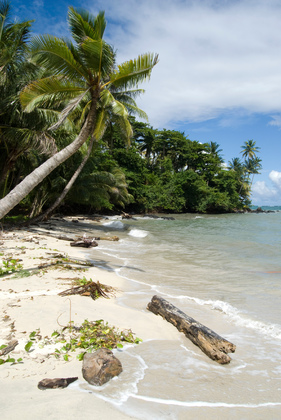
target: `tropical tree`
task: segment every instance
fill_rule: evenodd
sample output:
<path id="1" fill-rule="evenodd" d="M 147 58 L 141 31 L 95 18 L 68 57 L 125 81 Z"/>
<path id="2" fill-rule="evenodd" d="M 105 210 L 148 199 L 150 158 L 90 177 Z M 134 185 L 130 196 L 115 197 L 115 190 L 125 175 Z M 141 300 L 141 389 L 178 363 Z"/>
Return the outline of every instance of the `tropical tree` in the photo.
<path id="1" fill-rule="evenodd" d="M 37 77 L 40 70 L 28 60 L 28 42 L 30 38 L 30 30 L 31 22 L 29 21 L 18 23 L 13 22 L 11 16 L 11 8 L 9 2 L 3 0 L 0 4 L 0 95 L 1 99 L 0 106 L 0 196 L 4 196 L 9 188 L 14 182 L 16 177 L 15 172 L 15 168 L 26 156 L 28 151 L 33 148 L 35 153 L 51 156 L 56 150 L 55 142 L 51 135 L 45 131 L 50 123 L 57 121 L 50 112 L 48 118 L 44 115 L 36 110 L 29 114 L 23 113 L 21 107 L 19 100 L 19 91 L 32 80 Z"/>
<path id="2" fill-rule="evenodd" d="M 221 148 L 220 150 L 220 145 L 218 143 L 214 142 L 211 141 L 211 142 L 207 144 L 207 150 L 213 155 L 218 158 L 221 163 L 223 163 L 223 158 L 221 154 L 222 150 Z"/>
<path id="3" fill-rule="evenodd" d="M 256 153 L 258 152 L 260 148 L 256 146 L 256 142 L 252 140 L 249 140 L 245 142 L 243 146 L 241 146 L 242 150 L 241 152 L 243 157 L 246 159 L 253 159 L 255 156 L 256 158 Z"/>
<path id="4" fill-rule="evenodd" d="M 254 176 L 254 175 L 259 173 L 259 171 L 262 167 L 261 163 L 261 159 L 257 157 L 257 153 L 259 152 L 260 148 L 256 146 L 256 142 L 252 140 L 247 140 L 242 147 L 242 151 L 241 151 L 243 158 L 244 156 L 245 164 L 244 162 L 245 171 L 248 175 L 248 181 L 250 185 L 250 189 L 253 182 Z M 253 175 L 251 182 L 251 184 L 249 179 L 251 174 Z"/>
<path id="5" fill-rule="evenodd" d="M 31 42 L 31 46 L 34 62 L 49 71 L 51 76 L 40 79 L 28 85 L 21 93 L 21 102 L 26 111 L 30 112 L 37 108 L 55 108 L 62 107 L 59 120 L 50 129 L 54 130 L 60 126 L 83 100 L 88 99 L 82 113 L 86 116 L 79 134 L 73 142 L 47 160 L 30 174 L 5 197 L 0 202 L 0 219 L 4 216 L 28 194 L 36 186 L 57 167 L 71 156 L 93 135 L 97 126 L 102 127 L 105 123 L 105 114 L 104 107 L 110 105 L 113 114 L 126 116 L 128 112 L 125 105 L 115 99 L 109 88 L 129 90 L 150 77 L 151 71 L 158 60 L 158 56 L 150 53 L 142 55 L 137 58 L 116 66 L 114 49 L 103 40 L 106 24 L 104 13 L 100 12 L 95 18 L 84 10 L 77 10 L 71 7 L 68 13 L 68 23 L 75 43 L 49 35 L 35 37 Z"/>

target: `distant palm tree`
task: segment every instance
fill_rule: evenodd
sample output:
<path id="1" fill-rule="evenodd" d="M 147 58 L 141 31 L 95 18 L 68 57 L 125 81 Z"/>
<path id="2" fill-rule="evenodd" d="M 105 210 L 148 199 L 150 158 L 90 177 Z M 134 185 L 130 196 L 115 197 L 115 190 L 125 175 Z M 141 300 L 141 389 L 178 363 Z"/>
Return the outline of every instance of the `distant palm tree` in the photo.
<path id="1" fill-rule="evenodd" d="M 241 152 L 243 157 L 246 159 L 253 159 L 255 156 L 256 158 L 256 153 L 258 152 L 260 148 L 256 146 L 256 142 L 252 140 L 249 140 L 245 142 L 243 146 L 241 146 L 242 150 Z"/>
<path id="2" fill-rule="evenodd" d="M 115 54 L 111 46 L 103 40 L 106 22 L 102 11 L 95 18 L 87 12 L 82 10 L 78 11 L 69 7 L 68 22 L 75 43 L 47 35 L 34 38 L 32 42 L 32 50 L 34 59 L 37 65 L 44 67 L 52 76 L 35 81 L 25 88 L 21 94 L 21 102 L 25 109 L 29 112 L 38 107 L 49 108 L 64 106 L 58 122 L 50 128 L 56 130 L 84 99 L 88 99 L 83 111 L 86 118 L 78 135 L 74 141 L 46 161 L 25 178 L 21 183 L 4 198 L 0 202 L 0 219 L 4 216 L 57 167 L 71 156 L 92 136 L 97 125 L 104 123 L 104 117 L 103 108 L 110 105 L 112 113 L 125 116 L 128 112 L 125 106 L 115 99 L 109 88 L 113 86 L 117 89 L 129 90 L 149 77 L 152 69 L 158 61 L 158 55 L 146 54 L 117 66 L 115 64 Z"/>
<path id="3" fill-rule="evenodd" d="M 262 169 L 261 161 L 262 162 L 260 158 L 256 157 L 254 157 L 254 158 L 246 160 L 245 165 L 245 169 L 248 174 L 249 174 L 249 179 L 251 174 L 253 175 L 252 178 L 250 185 L 252 186 L 254 177 L 255 174 L 259 174 L 260 172 L 258 171 Z"/>
<path id="4" fill-rule="evenodd" d="M 214 142 L 211 141 L 207 146 L 208 149 L 210 153 L 217 157 L 220 161 L 222 164 L 223 160 L 223 159 L 221 155 L 222 149 L 220 149 L 220 145 L 218 143 Z"/>

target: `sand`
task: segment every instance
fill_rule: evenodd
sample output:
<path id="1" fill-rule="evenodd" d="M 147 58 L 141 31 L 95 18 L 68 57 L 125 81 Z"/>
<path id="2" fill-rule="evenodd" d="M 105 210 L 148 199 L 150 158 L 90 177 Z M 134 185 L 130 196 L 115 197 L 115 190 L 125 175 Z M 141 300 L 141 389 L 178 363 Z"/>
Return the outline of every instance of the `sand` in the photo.
<path id="1" fill-rule="evenodd" d="M 26 419 L 75 419 L 81 416 L 108 419 L 113 415 L 115 420 L 132 418 L 121 412 L 117 407 L 102 399 L 102 390 L 98 399 L 91 391 L 91 386 L 87 384 L 87 392 L 79 391 L 76 382 L 63 389 L 40 390 L 37 386 L 39 381 L 45 378 L 78 377 L 78 382 L 83 388 L 82 363 L 74 356 L 68 361 L 54 358 L 54 345 L 47 345 L 40 349 L 37 341 L 27 353 L 24 347 L 29 340 L 29 335 L 34 331 L 43 337 L 50 337 L 53 332 L 68 324 L 70 320 L 79 326 L 86 318 L 90 321 L 101 319 L 122 330 L 130 329 L 143 340 L 177 340 L 179 335 L 178 331 L 160 318 L 151 313 L 144 308 L 120 304 L 120 298 L 128 286 L 128 282 L 119 277 L 112 271 L 103 270 L 94 266 L 88 267 L 70 264 L 71 269 L 54 266 L 59 254 L 80 261 L 87 259 L 85 249 L 71 247 L 70 242 L 55 237 L 66 233 L 74 239 L 75 235 L 100 236 L 99 221 L 92 219 L 79 219 L 79 223 L 73 223 L 70 217 L 63 219 L 52 219 L 51 223 L 13 230 L 3 230 L 0 236 L 0 261 L 10 257 L 18 259 L 18 263 L 33 275 L 26 277 L 19 277 L 16 272 L 0 277 L 0 346 L 16 339 L 19 343 L 9 355 L 0 357 L 6 360 L 8 356 L 18 359 L 22 357 L 22 362 L 0 364 L 1 391 L 0 396 L 1 420 L 17 418 Z M 100 298 L 95 301 L 89 297 L 79 295 L 67 297 L 58 296 L 59 292 L 68 289 L 71 285 L 71 279 L 77 277 L 89 279 L 117 288 L 116 296 L 109 299 Z"/>

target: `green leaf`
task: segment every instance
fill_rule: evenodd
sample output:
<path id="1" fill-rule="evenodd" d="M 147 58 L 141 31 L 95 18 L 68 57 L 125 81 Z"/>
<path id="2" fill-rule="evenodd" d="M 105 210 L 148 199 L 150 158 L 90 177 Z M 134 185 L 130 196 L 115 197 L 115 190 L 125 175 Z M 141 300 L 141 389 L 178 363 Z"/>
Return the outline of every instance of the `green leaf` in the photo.
<path id="1" fill-rule="evenodd" d="M 30 339 L 34 338 L 36 334 L 36 331 L 33 331 L 29 336 Z"/>
<path id="2" fill-rule="evenodd" d="M 32 340 L 31 342 L 30 340 L 25 346 L 25 351 L 28 352 L 29 352 L 29 351 L 31 348 L 33 344 Z"/>
<path id="3" fill-rule="evenodd" d="M 117 343 L 117 348 L 123 348 L 123 345 L 121 343 Z"/>
<path id="4" fill-rule="evenodd" d="M 81 354 L 77 355 L 77 359 L 80 361 L 82 361 L 84 357 L 84 354 L 86 353 L 79 353 Z"/>

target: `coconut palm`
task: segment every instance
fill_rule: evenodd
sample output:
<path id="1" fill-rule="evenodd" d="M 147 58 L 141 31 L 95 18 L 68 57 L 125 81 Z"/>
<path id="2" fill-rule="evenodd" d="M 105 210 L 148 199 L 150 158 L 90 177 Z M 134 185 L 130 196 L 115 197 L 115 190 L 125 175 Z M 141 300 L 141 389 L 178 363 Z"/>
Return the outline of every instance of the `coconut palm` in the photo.
<path id="1" fill-rule="evenodd" d="M 132 113 L 137 114 L 143 118 L 147 119 L 146 113 L 137 107 L 134 97 L 144 92 L 142 89 L 131 90 L 126 92 L 110 87 L 110 90 L 116 100 L 118 100 L 121 104 L 125 105 L 129 113 L 121 114 L 123 115 L 115 114 L 112 110 L 111 103 L 107 104 L 102 101 L 97 105 L 99 105 L 97 121 L 98 121 L 95 128 L 94 134 L 92 135 L 82 161 L 75 171 L 62 192 L 52 205 L 40 215 L 35 218 L 36 220 L 47 219 L 63 201 L 84 168 L 92 152 L 95 143 L 102 138 L 105 131 L 108 126 L 114 124 L 118 125 L 121 134 L 128 145 L 133 133 L 132 128 L 128 120 L 128 115 Z M 78 106 L 78 115 L 82 114 L 81 111 Z M 79 124 L 81 124 L 81 118 L 79 115 Z M 112 197 L 115 197 L 113 193 Z"/>
<path id="2" fill-rule="evenodd" d="M 125 117 L 128 112 L 125 106 L 115 99 L 109 88 L 112 86 L 117 89 L 129 90 L 148 78 L 153 67 L 158 62 L 158 56 L 150 53 L 142 55 L 137 58 L 116 66 L 115 61 L 115 54 L 111 46 L 106 43 L 103 39 L 106 23 L 103 11 L 95 17 L 83 10 L 79 11 L 71 7 L 68 13 L 68 23 L 75 43 L 48 35 L 37 37 L 32 40 L 31 45 L 34 61 L 53 75 L 36 81 L 26 87 L 21 94 L 21 101 L 26 111 L 30 112 L 38 107 L 43 108 L 63 107 L 58 122 L 50 128 L 54 130 L 60 126 L 83 100 L 88 99 L 82 113 L 86 117 L 79 133 L 74 141 L 39 166 L 0 202 L 0 219 L 6 214 L 17 204 L 36 186 L 58 166 L 72 155 L 92 136 L 97 125 L 103 123 L 103 108 L 110 105 L 112 113 Z"/>
<path id="3" fill-rule="evenodd" d="M 221 148 L 220 150 L 220 145 L 218 143 L 214 142 L 211 141 L 211 142 L 207 144 L 207 150 L 216 157 L 218 158 L 221 163 L 223 163 L 223 158 L 221 154 L 222 150 Z"/>
<path id="4" fill-rule="evenodd" d="M 259 173 L 259 171 L 262 167 L 261 163 L 261 159 L 257 157 L 256 153 L 258 153 L 260 149 L 260 148 L 256 146 L 256 142 L 252 140 L 247 140 L 249 141 L 245 142 L 241 152 L 245 160 L 245 171 L 247 172 L 248 176 L 248 181 L 250 185 L 250 190 L 253 182 L 254 176 L 254 175 Z M 253 176 L 251 182 L 250 181 L 250 177 L 251 173 Z"/>
<path id="5" fill-rule="evenodd" d="M 246 159 L 253 159 L 255 156 L 256 158 L 256 153 L 258 152 L 260 148 L 256 146 L 256 142 L 252 140 L 249 140 L 245 142 L 243 146 L 241 146 L 242 150 L 241 152 L 243 157 Z"/>
<path id="6" fill-rule="evenodd" d="M 13 22 L 11 18 L 11 8 L 9 2 L 3 0 L 0 4 L 0 95 L 1 99 L 0 106 L 0 176 L 1 194 L 5 195 L 5 192 L 8 188 L 8 184 L 12 184 L 16 166 L 18 167 L 19 160 L 27 154 L 31 147 L 33 148 L 35 153 L 44 154 L 50 156 L 56 151 L 55 143 L 50 133 L 45 132 L 51 121 L 53 124 L 56 120 L 53 113 L 48 112 L 48 118 L 37 110 L 29 114 L 23 113 L 21 107 L 19 100 L 19 91 L 32 80 L 37 77 L 40 70 L 28 60 L 28 41 L 30 37 L 30 30 L 31 22 L 29 21 L 18 23 Z"/>

